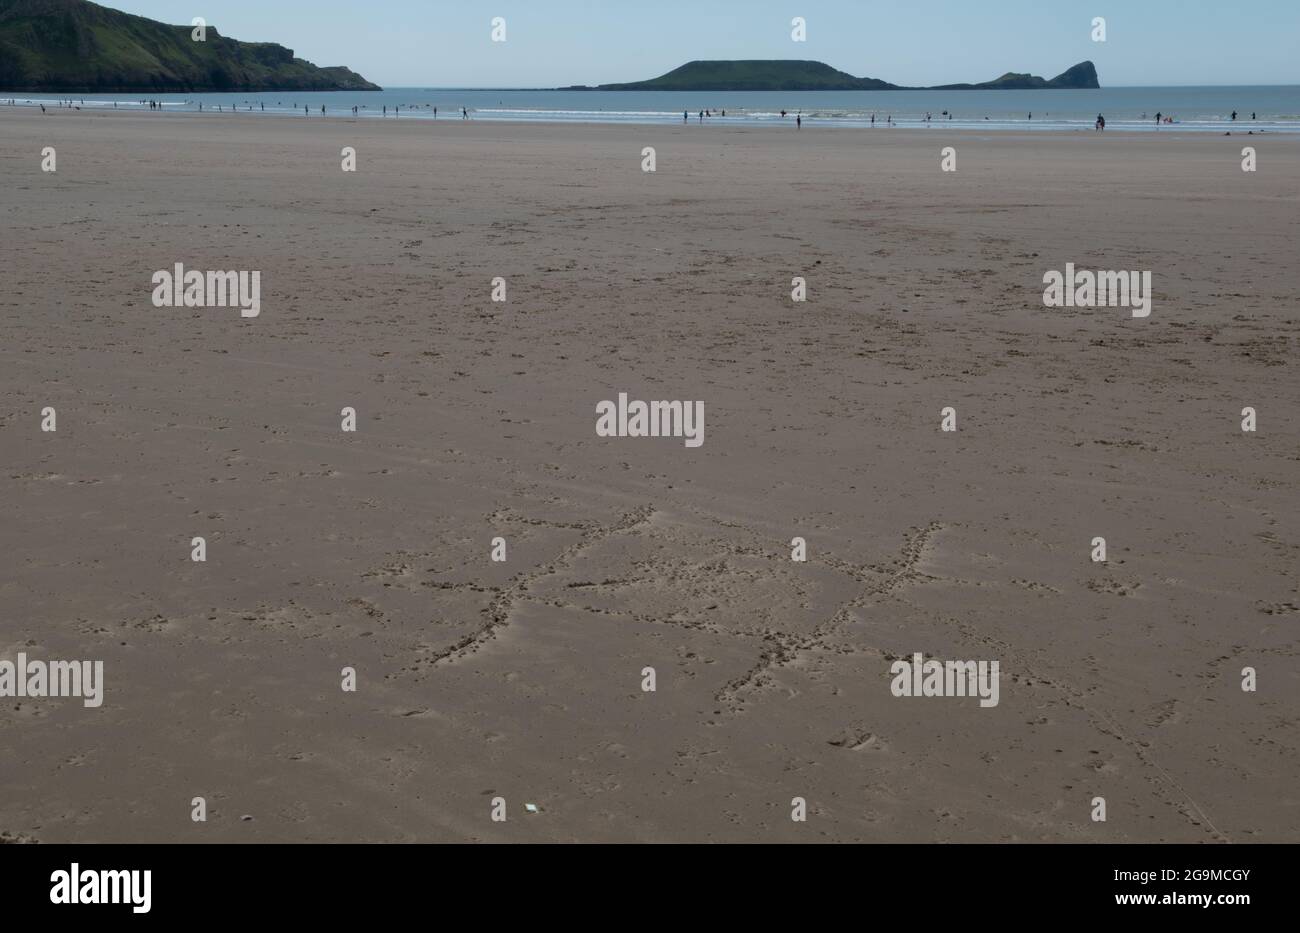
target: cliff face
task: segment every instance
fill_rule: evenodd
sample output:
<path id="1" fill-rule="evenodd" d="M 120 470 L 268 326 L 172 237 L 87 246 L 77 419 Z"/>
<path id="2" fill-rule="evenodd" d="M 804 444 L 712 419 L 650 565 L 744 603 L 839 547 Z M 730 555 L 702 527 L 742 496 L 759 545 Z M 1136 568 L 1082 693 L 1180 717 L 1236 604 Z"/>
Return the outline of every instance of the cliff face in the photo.
<path id="1" fill-rule="evenodd" d="M 203 43 L 191 39 L 192 26 L 173 26 L 107 8 L 82 0 L 0 0 L 0 88 L 7 90 L 72 93 L 300 90 L 376 90 L 380 89 L 345 67 L 321 68 L 293 55 L 293 51 L 277 44 L 241 42 L 221 36 L 210 24 Z"/>
<path id="2" fill-rule="evenodd" d="M 1050 87 L 1093 89 L 1100 87 L 1098 75 L 1094 64 L 1090 61 L 1085 61 L 1072 67 L 1049 82 Z"/>
<path id="3" fill-rule="evenodd" d="M 745 91 L 750 90 L 779 91 L 821 90 L 944 90 L 1074 88 L 1099 88 L 1096 67 L 1089 61 L 1078 64 L 1050 80 L 1028 74 L 1008 73 L 992 81 L 975 84 L 959 84 L 925 88 L 907 88 L 873 78 L 858 78 L 820 62 L 791 60 L 742 60 L 738 61 L 693 61 L 657 78 L 640 82 L 600 85 L 599 90 Z"/>

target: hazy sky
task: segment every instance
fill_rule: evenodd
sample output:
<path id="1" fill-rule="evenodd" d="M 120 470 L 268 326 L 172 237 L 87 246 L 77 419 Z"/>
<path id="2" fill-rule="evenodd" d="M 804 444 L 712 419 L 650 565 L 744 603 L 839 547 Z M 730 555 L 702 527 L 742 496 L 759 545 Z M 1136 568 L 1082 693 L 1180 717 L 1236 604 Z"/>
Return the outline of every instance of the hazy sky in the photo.
<path id="1" fill-rule="evenodd" d="M 105 5 L 176 24 L 187 24 L 197 15 L 235 39 L 279 42 L 317 65 L 347 65 L 380 85 L 434 87 L 546 87 L 650 79 L 695 58 L 793 58 L 819 60 L 857 76 L 877 77 L 906 86 L 989 80 L 1010 69 L 1051 77 L 1085 58 L 1096 62 L 1103 86 L 1248 84 L 1300 84 L 1300 0 L 917 0 L 368 0 L 103 0 Z M 792 42 L 790 22 L 799 15 L 807 21 L 807 42 Z M 507 42 L 489 41 L 493 16 L 506 18 Z M 1092 19 L 1106 18 L 1107 42 L 1091 41 Z"/>

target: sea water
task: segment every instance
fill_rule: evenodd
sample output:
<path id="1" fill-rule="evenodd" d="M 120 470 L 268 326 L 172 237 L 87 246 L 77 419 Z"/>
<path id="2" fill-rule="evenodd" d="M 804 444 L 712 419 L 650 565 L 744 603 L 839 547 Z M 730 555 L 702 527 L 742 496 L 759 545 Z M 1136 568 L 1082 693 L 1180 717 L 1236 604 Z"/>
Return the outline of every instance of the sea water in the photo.
<path id="1" fill-rule="evenodd" d="M 461 119 L 464 107 L 474 120 L 651 124 L 683 123 L 683 113 L 696 125 L 701 111 L 710 111 L 705 123 L 754 127 L 792 125 L 798 113 L 807 127 L 861 127 L 893 123 L 897 126 L 994 130 L 1092 130 L 1098 114 L 1105 115 L 1108 130 L 1236 132 L 1300 132 L 1300 86 L 1237 86 L 1233 87 L 1121 87 L 1086 90 L 854 91 L 711 91 L 707 92 L 389 88 L 382 91 L 174 93 L 160 94 L 0 94 L 0 105 L 59 107 L 60 100 L 88 109 L 149 110 L 147 100 L 161 101 L 163 112 L 245 113 L 320 117 L 323 105 L 328 116 L 351 118 L 354 105 L 360 118 L 435 119 Z M 1155 116 L 1158 112 L 1177 121 L 1157 127 Z"/>

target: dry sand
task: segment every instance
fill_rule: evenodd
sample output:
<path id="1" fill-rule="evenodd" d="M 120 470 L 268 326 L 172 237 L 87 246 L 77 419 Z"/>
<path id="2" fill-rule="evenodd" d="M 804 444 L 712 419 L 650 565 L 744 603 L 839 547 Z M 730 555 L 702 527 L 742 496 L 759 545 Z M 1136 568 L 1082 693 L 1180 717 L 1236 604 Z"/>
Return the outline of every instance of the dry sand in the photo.
<path id="1" fill-rule="evenodd" d="M 1275 137 L 559 126 L 16 111 L 0 110 L 0 373 L 1 658 L 103 659 L 106 701 L 6 699 L 0 719 L 0 834 L 44 841 L 1295 841 L 1300 830 L 1297 368 L 1300 139 Z M 1144 320 L 1116 308 L 1045 309 L 1041 276 L 1070 262 L 1081 268 L 1153 270 L 1155 310 Z M 704 400 L 706 443 L 596 437 L 595 404 L 623 390 L 633 398 Z M 174 266 L 262 271 L 262 314 L 151 306 L 152 273 Z M 939 659 L 999 660 L 1001 702 L 892 696 L 889 663 L 918 651 Z M 958 148 L 958 172 L 939 171 L 943 145 Z M 791 277 L 807 277 L 809 302 L 790 301 Z M 1240 171 L 1245 144 L 1259 148 L 1259 172 Z M 1092 537 L 1108 539 L 1109 563 L 1089 560 Z M 40 172 L 41 147 L 57 148 L 58 173 Z M 341 407 L 357 408 L 359 431 L 340 432 Z M 1240 431 L 1242 407 L 1258 409 L 1258 433 Z M 207 563 L 189 560 L 194 535 L 207 536 Z M 339 170 L 344 145 L 357 147 L 359 171 Z M 489 301 L 494 276 L 508 280 L 508 303 Z M 794 535 L 808 539 L 808 562 L 789 560 Z M 958 432 L 939 431 L 944 406 L 958 409 Z M 494 536 L 509 542 L 505 564 L 488 560 Z M 39 430 L 44 406 L 57 408 L 57 433 Z M 207 798 L 208 822 L 190 821 L 193 797 Z M 339 689 L 344 665 L 358 670 L 356 693 Z M 640 171 L 645 145 L 657 148 L 657 173 Z M 1090 820 L 1092 797 L 1106 797 L 1108 821 Z M 1244 666 L 1258 670 L 1258 692 L 1240 689 Z M 507 799 L 507 822 L 489 819 L 494 796 Z M 790 820 L 794 796 L 807 798 L 807 822 Z M 640 689 L 645 666 L 657 669 L 657 691 Z"/>

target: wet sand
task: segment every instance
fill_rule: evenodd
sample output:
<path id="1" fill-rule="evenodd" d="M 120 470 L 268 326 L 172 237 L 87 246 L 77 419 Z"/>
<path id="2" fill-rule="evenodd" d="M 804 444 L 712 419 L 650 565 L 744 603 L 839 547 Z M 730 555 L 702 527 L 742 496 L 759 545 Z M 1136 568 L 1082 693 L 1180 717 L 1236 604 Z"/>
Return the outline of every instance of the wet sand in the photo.
<path id="1" fill-rule="evenodd" d="M 1297 367 L 1300 140 L 1278 137 L 577 126 L 14 111 L 0 110 L 0 442 L 1 656 L 104 661 L 105 703 L 7 697 L 0 707 L 0 835 L 43 841 L 1289 841 L 1300 831 Z M 1153 271 L 1152 316 L 1112 308 L 1044 308 L 1042 275 L 1066 266 Z M 1000 702 L 892 695 L 890 664 L 912 656 L 1000 661 Z M 188 269 L 261 271 L 261 310 L 153 307 L 151 276 L 180 262 Z M 595 405 L 618 397 L 704 401 L 705 440 L 597 437 Z M 1242 146 L 1258 148 L 1259 172 L 1240 171 Z M 40 172 L 42 147 L 56 147 L 57 173 Z M 357 172 L 340 171 L 342 146 L 357 148 Z M 791 302 L 792 277 L 807 279 L 808 302 Z M 1258 431 L 1241 432 L 1242 407 L 1257 408 Z M 940 171 L 940 148 L 952 145 L 959 170 Z M 1108 562 L 1089 559 L 1094 536 L 1106 537 Z M 790 560 L 792 537 L 807 539 L 808 561 Z M 206 537 L 207 562 L 191 561 L 192 537 Z M 356 433 L 339 430 L 344 406 L 357 410 Z M 57 432 L 41 432 L 44 407 L 57 409 Z M 643 147 L 656 148 L 657 172 L 641 171 Z M 1258 691 L 1240 689 L 1245 666 L 1257 669 Z M 791 821 L 792 798 L 807 800 L 807 821 Z M 356 692 L 340 689 L 342 668 L 356 668 Z M 506 279 L 508 301 L 491 301 L 493 278 Z M 492 798 L 505 798 L 508 820 L 491 820 Z M 507 561 L 490 560 L 494 537 L 506 539 Z"/>

